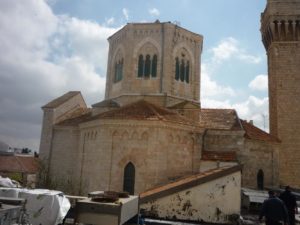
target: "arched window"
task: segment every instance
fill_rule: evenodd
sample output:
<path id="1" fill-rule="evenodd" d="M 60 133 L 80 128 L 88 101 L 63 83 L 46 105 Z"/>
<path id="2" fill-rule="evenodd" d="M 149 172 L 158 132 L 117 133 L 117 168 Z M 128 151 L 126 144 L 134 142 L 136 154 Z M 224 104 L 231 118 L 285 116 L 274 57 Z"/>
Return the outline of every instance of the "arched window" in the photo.
<path id="1" fill-rule="evenodd" d="M 184 79 L 185 69 L 185 64 L 183 59 L 182 59 L 180 67 L 180 79 L 183 83 Z"/>
<path id="2" fill-rule="evenodd" d="M 156 77 L 157 71 L 157 55 L 154 55 L 152 61 L 151 75 L 152 77 Z"/>
<path id="3" fill-rule="evenodd" d="M 117 82 L 118 72 L 118 65 L 119 64 L 115 63 L 115 68 L 114 66 L 115 72 L 115 76 L 114 81 Z"/>
<path id="4" fill-rule="evenodd" d="M 143 77 L 144 69 L 144 62 L 143 55 L 141 55 L 139 56 L 138 67 L 138 77 Z"/>
<path id="5" fill-rule="evenodd" d="M 123 74 L 123 57 L 121 60 L 115 63 L 115 82 L 117 82 L 121 80 L 122 80 Z"/>
<path id="6" fill-rule="evenodd" d="M 134 165 L 130 162 L 125 166 L 124 173 L 123 190 L 127 192 L 132 195 L 134 194 L 135 178 L 135 169 Z"/>
<path id="7" fill-rule="evenodd" d="M 261 190 L 264 189 L 264 174 L 263 170 L 260 169 L 257 174 L 257 188 Z"/>
<path id="8" fill-rule="evenodd" d="M 176 58 L 175 73 L 175 79 L 178 80 L 179 80 L 180 68 L 179 64 L 179 60 L 177 56 Z"/>
<path id="9" fill-rule="evenodd" d="M 187 64 L 185 70 L 185 80 L 188 84 L 189 82 L 189 61 L 187 61 Z"/>
<path id="10" fill-rule="evenodd" d="M 150 55 L 146 55 L 145 66 L 145 71 L 144 74 L 146 78 L 147 76 L 147 79 L 150 75 L 150 70 L 151 62 Z"/>

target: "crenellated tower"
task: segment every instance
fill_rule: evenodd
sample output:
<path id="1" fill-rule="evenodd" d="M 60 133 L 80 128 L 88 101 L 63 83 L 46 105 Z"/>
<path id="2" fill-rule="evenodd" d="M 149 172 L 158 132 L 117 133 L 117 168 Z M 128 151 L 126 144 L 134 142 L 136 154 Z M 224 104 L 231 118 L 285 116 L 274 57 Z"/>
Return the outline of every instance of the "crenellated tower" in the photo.
<path id="1" fill-rule="evenodd" d="M 263 43 L 267 52 L 268 64 L 269 94 L 270 133 L 278 137 L 282 141 L 279 156 L 279 179 L 281 185 L 289 185 L 300 188 L 300 0 L 268 0 L 266 8 L 261 17 L 261 30 Z"/>

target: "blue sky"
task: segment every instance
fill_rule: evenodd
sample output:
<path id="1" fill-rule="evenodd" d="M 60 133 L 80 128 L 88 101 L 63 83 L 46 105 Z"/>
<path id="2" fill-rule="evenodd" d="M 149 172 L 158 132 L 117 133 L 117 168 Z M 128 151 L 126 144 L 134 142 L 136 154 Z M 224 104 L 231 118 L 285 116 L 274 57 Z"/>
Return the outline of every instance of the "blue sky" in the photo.
<path id="1" fill-rule="evenodd" d="M 135 1 L 115 0 L 110 1 L 92 0 L 1 0 L 0 5 L 0 49 L 0 102 L 2 106 L 0 110 L 0 140 L 17 147 L 28 147 L 38 150 L 41 126 L 42 114 L 40 107 L 52 99 L 57 97 L 70 90 L 81 90 L 88 104 L 92 104 L 103 99 L 105 83 L 107 53 L 108 47 L 107 38 L 127 23 L 134 22 L 154 22 L 157 18 L 162 22 L 171 21 L 193 32 L 198 33 L 204 36 L 204 41 L 201 66 L 201 102 L 203 107 L 218 108 L 235 108 L 242 119 L 254 120 L 255 125 L 268 130 L 267 62 L 259 31 L 260 23 L 260 14 L 264 9 L 266 1 L 258 0 L 179 0 L 175 1 L 165 0 L 139 0 Z"/>

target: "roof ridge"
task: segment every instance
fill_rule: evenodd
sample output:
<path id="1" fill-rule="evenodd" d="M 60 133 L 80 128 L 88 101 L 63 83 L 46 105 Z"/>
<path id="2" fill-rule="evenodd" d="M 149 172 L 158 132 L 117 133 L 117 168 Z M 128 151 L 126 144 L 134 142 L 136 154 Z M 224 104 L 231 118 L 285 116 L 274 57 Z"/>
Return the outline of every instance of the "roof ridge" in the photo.
<path id="1" fill-rule="evenodd" d="M 277 137 L 265 131 L 258 127 L 253 124 L 250 123 L 245 120 L 240 119 L 241 123 L 242 126 L 245 131 L 245 136 L 246 136 L 251 139 L 261 140 L 260 137 L 251 137 L 251 130 L 247 130 L 247 125 L 249 129 L 253 129 L 255 131 L 267 136 L 270 140 L 268 141 L 273 141 L 280 142 L 280 139 Z M 255 135 L 254 133 L 253 135 Z"/>
<path id="2" fill-rule="evenodd" d="M 83 98 L 80 91 L 70 91 L 52 100 L 40 108 L 43 108 L 41 109 L 48 108 L 56 108 L 63 104 L 70 99 L 78 95 L 79 94 L 80 94 L 82 98 Z"/>
<path id="3" fill-rule="evenodd" d="M 165 118 L 159 114 L 155 108 L 156 107 L 152 107 L 154 106 L 150 103 L 150 105 L 149 102 L 145 101 L 143 101 L 149 104 L 146 104 L 147 107 L 151 109 L 149 110 L 152 110 L 157 117 L 162 120 Z"/>
<path id="4" fill-rule="evenodd" d="M 220 110 L 226 111 L 224 110 L 229 111 L 237 111 L 233 108 L 201 108 L 201 110 L 219 110 L 222 111 Z"/>
<path id="5" fill-rule="evenodd" d="M 141 203 L 144 203 L 157 198 L 176 193 L 176 192 L 184 190 L 210 181 L 235 172 L 241 170 L 242 166 L 240 165 L 235 165 L 233 166 L 228 166 L 224 167 L 216 168 L 203 172 L 185 177 L 184 177 L 173 182 L 172 182 L 147 190 L 140 194 L 140 199 Z"/>

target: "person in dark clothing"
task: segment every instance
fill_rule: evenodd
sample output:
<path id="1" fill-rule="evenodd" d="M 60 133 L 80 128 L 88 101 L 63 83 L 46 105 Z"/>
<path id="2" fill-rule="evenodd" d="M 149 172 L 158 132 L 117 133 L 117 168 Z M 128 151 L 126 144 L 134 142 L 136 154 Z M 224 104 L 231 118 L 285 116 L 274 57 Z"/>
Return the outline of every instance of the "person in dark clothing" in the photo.
<path id="1" fill-rule="evenodd" d="M 298 213 L 296 200 L 296 196 L 291 193 L 291 188 L 288 186 L 287 185 L 284 192 L 280 194 L 279 198 L 284 202 L 286 207 L 288 211 L 290 225 L 295 225 L 295 214 Z"/>
<path id="2" fill-rule="evenodd" d="M 269 198 L 264 201 L 260 213 L 259 217 L 259 221 L 262 221 L 262 218 L 265 217 L 266 223 L 266 225 L 283 225 L 281 224 L 287 225 L 288 223 L 288 213 L 286 208 L 284 204 L 280 199 L 276 197 L 274 191 L 270 190 L 272 191 L 269 191 Z"/>

